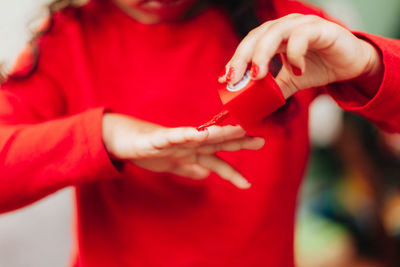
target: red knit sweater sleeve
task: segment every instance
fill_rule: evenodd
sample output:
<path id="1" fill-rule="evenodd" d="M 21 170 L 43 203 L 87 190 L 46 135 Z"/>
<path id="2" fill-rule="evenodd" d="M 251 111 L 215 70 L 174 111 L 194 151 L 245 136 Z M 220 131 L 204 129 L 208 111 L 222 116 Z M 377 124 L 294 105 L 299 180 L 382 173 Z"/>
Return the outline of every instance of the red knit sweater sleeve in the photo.
<path id="1" fill-rule="evenodd" d="M 355 32 L 358 37 L 367 40 L 373 44 L 381 53 L 384 66 L 384 75 L 380 87 L 377 91 L 371 91 L 371 88 L 356 88 L 352 82 L 343 82 L 331 84 L 321 89 L 326 91 L 344 110 L 359 114 L 367 118 L 385 130 L 392 132 L 400 132 L 400 75 L 397 74 L 400 67 L 400 40 L 396 40 L 377 36 L 365 33 Z M 292 1 L 272 0 L 279 16 L 283 16 L 292 13 L 313 14 L 337 23 L 343 26 L 343 24 L 332 18 L 320 9 L 312 5 L 299 1 Z M 314 88 L 313 92 L 316 96 L 321 92 L 320 88 Z"/>
<path id="2" fill-rule="evenodd" d="M 9 211 L 31 203 L 62 188 L 69 186 L 101 179 L 109 179 L 119 174 L 110 161 L 102 141 L 102 120 L 104 109 L 100 107 L 86 110 L 82 113 L 66 116 L 65 99 L 53 75 L 59 63 L 57 56 L 50 51 L 43 49 L 38 67 L 31 76 L 18 80 L 9 79 L 0 88 L 0 213 Z"/>
<path id="3" fill-rule="evenodd" d="M 53 90 L 43 78 L 35 77 L 29 86 L 11 86 L 5 85 L 0 92 L 0 213 L 12 210 L 31 203 L 64 187 L 72 185 L 116 176 L 117 173 L 109 159 L 102 142 L 101 127 L 103 108 L 92 109 L 76 115 L 51 119 L 45 119 L 39 116 L 40 113 L 50 115 L 50 111 L 55 111 L 60 100 L 56 98 L 54 94 L 46 92 Z M 28 100 L 26 96 L 31 95 L 33 90 L 39 95 Z M 40 105 L 41 109 L 33 109 L 32 105 Z M 46 97 L 48 98 L 46 103 L 39 103 Z"/>
<path id="4" fill-rule="evenodd" d="M 379 89 L 371 95 L 370 88 L 356 88 L 354 84 L 350 82 L 344 82 L 332 84 L 326 87 L 327 91 L 342 108 L 348 111 L 362 115 L 375 123 L 383 129 L 392 132 L 400 132 L 400 77 L 398 73 L 400 66 L 400 40 L 396 40 L 377 36 L 365 33 L 356 33 L 360 38 L 364 38 L 368 40 L 377 47 L 381 54 L 382 61 L 384 66 L 384 74 Z"/>

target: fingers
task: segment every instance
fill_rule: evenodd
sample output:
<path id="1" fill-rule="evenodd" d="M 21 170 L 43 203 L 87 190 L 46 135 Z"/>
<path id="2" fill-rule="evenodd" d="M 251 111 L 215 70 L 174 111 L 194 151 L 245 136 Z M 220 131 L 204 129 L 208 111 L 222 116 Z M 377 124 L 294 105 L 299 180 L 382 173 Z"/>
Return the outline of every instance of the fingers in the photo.
<path id="1" fill-rule="evenodd" d="M 246 137 L 241 139 L 228 141 L 223 143 L 211 144 L 203 145 L 196 149 L 197 153 L 202 154 L 213 154 L 220 151 L 236 151 L 244 149 L 253 150 L 257 150 L 263 147 L 266 141 L 262 138 L 256 137 Z"/>
<path id="2" fill-rule="evenodd" d="M 198 147 L 204 143 L 208 144 L 219 143 L 244 137 L 246 132 L 239 126 L 226 125 L 228 126 L 212 126 L 208 127 L 205 131 L 198 131 L 197 129 L 190 127 L 183 127 L 167 129 L 160 130 L 155 132 L 151 135 L 149 140 L 153 148 L 158 149 L 163 149 L 177 145 L 183 145 L 183 147 L 190 148 Z"/>
<path id="3" fill-rule="evenodd" d="M 236 139 L 245 136 L 246 132 L 238 125 L 234 126 L 230 125 L 224 126 L 218 126 L 214 125 L 209 127 L 204 131 L 199 131 L 192 127 L 182 127 L 176 128 L 164 129 L 154 132 L 151 136 L 151 143 L 154 148 L 161 149 L 172 146 L 172 145 L 185 144 L 186 147 L 195 147 L 203 143 L 217 143 L 225 141 L 230 140 Z"/>
<path id="4" fill-rule="evenodd" d="M 184 157 L 191 154 L 197 153 L 196 149 L 204 145 L 224 143 L 231 140 L 235 140 L 235 142 L 225 144 L 220 148 L 232 151 L 237 147 L 242 147 L 245 149 L 253 149 L 254 144 L 248 140 L 244 141 L 240 140 L 245 136 L 245 131 L 239 126 L 229 126 L 213 126 L 209 127 L 204 131 L 198 131 L 194 128 L 190 127 L 183 127 L 167 129 L 162 129 L 135 139 L 134 151 L 132 153 L 134 158 L 157 158 L 169 156 L 176 158 Z M 218 151 L 218 146 L 206 148 L 203 151 Z M 237 141 L 240 144 L 236 145 Z"/>
<path id="5" fill-rule="evenodd" d="M 276 20 L 271 21 L 264 24 L 249 33 L 242 41 L 235 52 L 233 56 L 226 66 L 228 73 L 218 79 L 220 82 L 237 83 L 242 77 L 247 68 L 251 65 L 251 75 L 253 79 L 261 79 L 265 77 L 268 72 L 268 66 L 270 61 L 275 54 L 283 52 L 287 54 L 288 63 L 294 67 L 293 74 L 300 75 L 305 69 L 305 62 L 304 58 L 309 48 L 309 44 L 317 42 L 320 36 L 324 34 L 331 23 L 313 15 L 291 14 Z"/>
<path id="6" fill-rule="evenodd" d="M 283 18 L 279 21 L 271 26 L 263 35 L 259 40 L 256 45 L 254 49 L 254 54 L 252 60 L 253 64 L 259 66 L 259 70 L 258 75 L 253 76 L 254 79 L 259 79 L 265 77 L 268 72 L 268 65 L 273 56 L 278 53 L 285 49 L 287 41 L 290 36 L 292 32 L 301 27 L 302 24 L 310 20 L 310 17 L 298 14 L 292 14 Z"/>
<path id="7" fill-rule="evenodd" d="M 170 156 L 172 158 L 182 159 L 185 157 L 191 156 L 188 161 L 194 162 L 191 157 L 195 156 L 198 154 L 213 154 L 217 152 L 224 151 L 231 151 L 229 152 L 237 151 L 245 149 L 250 150 L 256 150 L 260 149 L 264 146 L 265 142 L 264 138 L 256 137 L 244 137 L 239 139 L 226 141 L 226 142 L 210 144 L 204 144 L 196 148 L 180 146 L 179 145 L 170 147 L 163 149 L 159 149 L 149 150 L 146 156 L 141 158 L 151 158 L 149 157 L 158 158 Z"/>
<path id="8" fill-rule="evenodd" d="M 207 139 L 208 135 L 208 131 L 199 131 L 195 128 L 191 127 L 179 127 L 177 128 L 164 129 L 154 132 L 150 137 L 150 141 L 153 147 L 157 149 L 161 149 L 165 148 L 170 147 L 177 144 L 194 143 L 200 143 Z"/>
<path id="9" fill-rule="evenodd" d="M 246 133 L 243 128 L 237 125 L 235 126 L 230 125 L 224 126 L 220 126 L 214 125 L 206 128 L 208 132 L 208 136 L 204 143 L 209 144 L 221 143 L 227 141 L 236 139 L 244 137 Z"/>
<path id="10" fill-rule="evenodd" d="M 311 47 L 320 49 L 324 47 L 318 47 L 323 43 L 324 39 L 321 33 L 323 30 L 319 27 L 322 25 L 313 22 L 302 25 L 302 27 L 293 31 L 288 40 L 286 54 L 288 62 L 293 66 L 299 68 L 300 72 L 297 74 L 295 69 L 294 74 L 297 76 L 305 72 L 306 65 L 305 62 L 305 56 L 310 47 Z M 333 37 L 331 41 L 323 44 L 323 45 L 327 47 L 335 41 Z M 316 44 L 317 41 L 321 44 Z"/>
<path id="11" fill-rule="evenodd" d="M 264 37 L 267 34 L 278 24 L 282 21 L 288 20 L 294 17 L 299 16 L 299 14 L 292 14 L 277 20 L 267 22 L 249 32 L 249 33 L 241 42 L 235 52 L 233 56 L 226 66 L 227 71 L 228 70 L 227 74 L 219 79 L 220 82 L 226 82 L 234 84 L 238 82 L 242 78 L 244 73 L 250 64 L 252 65 L 252 74 L 253 78 L 259 76 L 261 71 L 266 72 L 267 64 L 264 66 L 259 64 L 255 64 L 253 59 L 256 54 L 257 47 L 258 47 L 260 42 Z M 274 51 L 278 49 L 275 47 Z M 266 62 L 270 62 L 267 59 Z"/>
<path id="12" fill-rule="evenodd" d="M 132 161 L 132 163 L 142 168 L 156 172 L 167 172 L 182 176 L 187 177 L 194 179 L 203 179 L 210 175 L 210 170 L 201 166 L 197 163 L 197 159 L 194 159 L 190 162 L 180 162 L 172 161 L 161 158 L 152 158 L 148 159 L 141 159 Z"/>
<path id="13" fill-rule="evenodd" d="M 171 172 L 177 175 L 187 177 L 194 179 L 203 179 L 209 176 L 210 172 L 207 168 L 203 167 L 196 163 L 192 164 L 185 164 L 179 165 L 174 169 Z"/>
<path id="14" fill-rule="evenodd" d="M 274 22 L 271 21 L 266 23 L 261 26 L 254 29 L 247 34 L 247 35 L 240 43 L 231 59 L 226 66 L 225 71 L 223 76 L 219 77 L 219 82 L 222 83 L 227 82 L 233 84 L 237 83 L 243 76 L 250 63 L 254 53 L 254 48 L 256 45 L 258 40 L 262 35 Z"/>
<path id="15" fill-rule="evenodd" d="M 214 172 L 224 179 L 230 182 L 241 189 L 246 189 L 250 187 L 250 185 L 244 177 L 226 162 L 214 155 L 195 155 L 190 156 L 191 160 L 181 160 L 176 162 L 163 159 L 144 159 L 132 161 L 133 164 L 146 169 L 157 172 L 167 172 L 186 177 L 194 179 L 203 179 L 209 176 L 210 172 Z"/>
<path id="16" fill-rule="evenodd" d="M 261 34 L 264 29 L 260 27 L 249 32 L 247 36 L 242 40 L 237 49 L 230 62 L 226 66 L 225 75 L 219 78 L 219 82 L 226 82 L 234 84 L 237 83 L 244 74 L 253 55 L 254 46 L 256 45 L 257 41 Z"/>
<path id="17" fill-rule="evenodd" d="M 230 182 L 240 189 L 248 189 L 251 185 L 244 177 L 231 166 L 226 162 L 214 155 L 199 155 L 197 160 L 199 165 L 209 170 L 214 172 L 224 179 Z"/>

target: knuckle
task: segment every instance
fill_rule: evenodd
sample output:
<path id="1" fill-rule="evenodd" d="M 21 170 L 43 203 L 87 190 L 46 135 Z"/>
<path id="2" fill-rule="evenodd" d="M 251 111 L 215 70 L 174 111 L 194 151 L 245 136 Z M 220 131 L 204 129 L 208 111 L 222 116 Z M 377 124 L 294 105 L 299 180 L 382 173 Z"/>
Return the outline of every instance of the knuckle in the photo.
<path id="1" fill-rule="evenodd" d="M 311 21 L 317 21 L 321 20 L 321 17 L 317 16 L 318 15 L 308 14 L 310 15 L 305 15 L 303 16 Z"/>
<path id="2" fill-rule="evenodd" d="M 332 23 L 330 23 L 330 22 L 325 25 L 324 26 L 326 30 L 324 31 L 330 33 L 334 35 L 336 35 L 340 33 L 342 29 L 342 28 L 337 25 L 338 24 Z"/>
<path id="3" fill-rule="evenodd" d="M 268 35 L 270 35 L 274 36 L 278 34 L 281 30 L 282 26 L 282 23 L 275 23 L 271 25 L 268 30 L 268 33 L 263 36 L 264 37 Z"/>
<path id="4" fill-rule="evenodd" d="M 244 65 L 242 64 L 247 64 L 245 57 L 244 51 L 238 51 L 232 59 L 232 60 L 230 65 L 233 67 L 239 68 L 237 67 Z"/>
<path id="5" fill-rule="evenodd" d="M 307 24 L 305 25 L 300 26 L 302 27 L 296 27 L 292 32 L 290 35 L 289 39 L 301 39 L 304 35 L 309 29 L 308 28 L 309 25 Z"/>
<path id="6" fill-rule="evenodd" d="M 227 175 L 231 181 L 233 180 L 237 180 L 238 176 L 238 174 L 233 168 L 229 167 L 227 170 Z"/>
<path id="7" fill-rule="evenodd" d="M 264 68 L 261 66 L 264 66 L 269 59 L 268 58 L 268 54 L 271 53 L 266 47 L 268 47 L 268 40 L 266 40 L 262 43 L 258 44 L 256 48 L 255 47 L 255 52 L 253 56 L 252 61 L 253 62 L 259 66 L 260 66 L 261 73 Z"/>
<path id="8" fill-rule="evenodd" d="M 259 28 L 261 27 L 256 27 L 258 28 L 255 28 L 249 31 L 246 36 L 245 39 L 252 40 L 250 39 L 255 39 L 257 38 L 259 34 L 261 29 Z"/>
<path id="9" fill-rule="evenodd" d="M 180 127 L 180 129 L 183 133 L 187 134 L 191 134 L 193 132 L 193 128 L 191 127 Z"/>
<path id="10" fill-rule="evenodd" d="M 172 130 L 173 129 L 160 129 L 155 131 L 154 131 L 151 133 L 149 133 L 153 136 L 164 136 L 169 134 Z"/>
<path id="11" fill-rule="evenodd" d="M 258 27 L 253 29 L 253 30 L 262 31 L 266 30 L 268 27 L 276 22 L 276 20 L 271 20 L 269 21 L 268 21 L 264 23 Z"/>
<path id="12" fill-rule="evenodd" d="M 305 16 L 299 13 L 291 13 L 287 15 L 283 18 L 290 18 L 288 19 L 296 18 L 300 16 Z"/>

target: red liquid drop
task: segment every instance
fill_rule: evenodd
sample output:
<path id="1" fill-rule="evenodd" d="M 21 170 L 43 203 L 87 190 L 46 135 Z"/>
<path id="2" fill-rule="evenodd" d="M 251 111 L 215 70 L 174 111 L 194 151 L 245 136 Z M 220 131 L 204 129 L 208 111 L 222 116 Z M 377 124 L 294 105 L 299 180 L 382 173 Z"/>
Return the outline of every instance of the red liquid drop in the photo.
<path id="1" fill-rule="evenodd" d="M 228 118 L 230 114 L 228 110 L 222 110 L 221 112 L 212 117 L 212 119 L 198 127 L 197 128 L 198 131 L 204 131 L 207 127 L 218 124 L 222 122 L 227 118 Z"/>

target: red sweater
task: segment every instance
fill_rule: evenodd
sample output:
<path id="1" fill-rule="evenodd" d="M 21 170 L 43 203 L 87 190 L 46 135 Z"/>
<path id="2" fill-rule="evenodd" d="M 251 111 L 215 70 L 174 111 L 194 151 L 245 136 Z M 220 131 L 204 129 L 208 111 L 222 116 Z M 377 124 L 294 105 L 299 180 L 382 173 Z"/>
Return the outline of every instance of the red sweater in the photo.
<path id="1" fill-rule="evenodd" d="M 309 152 L 308 127 L 308 107 L 315 92 L 307 90 L 294 96 L 294 100 L 284 110 L 272 115 L 267 124 L 266 146 L 259 151 L 241 151 L 219 155 L 239 170 L 253 184 L 249 190 L 240 190 L 213 174 L 208 179 L 197 181 L 168 174 L 153 173 L 128 164 L 123 171 L 117 171 L 109 159 L 102 142 L 101 131 L 102 116 L 105 108 L 166 126 L 198 126 L 220 110 L 216 78 L 238 44 L 238 40 L 231 25 L 221 11 L 210 9 L 183 23 L 165 23 L 154 25 L 141 25 L 113 6 L 101 11 L 92 4 L 77 11 L 64 11 L 56 15 L 53 29 L 40 40 L 40 58 L 37 69 L 32 76 L 23 80 L 8 80 L 0 89 L 0 212 L 7 212 L 25 206 L 67 186 L 73 186 L 76 192 L 77 220 L 77 266 L 89 267 L 136 266 L 293 266 L 293 235 L 297 193 L 304 173 Z M 400 131 L 400 77 L 397 73 L 400 63 L 400 42 L 365 34 L 382 51 L 385 73 L 380 89 L 372 99 L 364 96 L 363 92 L 344 83 L 331 86 L 328 91 L 344 109 L 360 113 L 387 129 Z M 276 17 L 293 12 L 323 14 L 295 1 L 275 1 Z"/>

